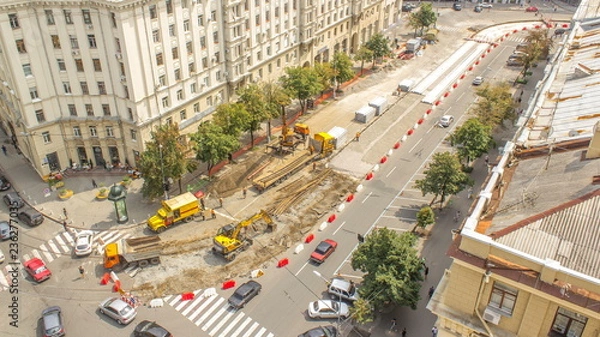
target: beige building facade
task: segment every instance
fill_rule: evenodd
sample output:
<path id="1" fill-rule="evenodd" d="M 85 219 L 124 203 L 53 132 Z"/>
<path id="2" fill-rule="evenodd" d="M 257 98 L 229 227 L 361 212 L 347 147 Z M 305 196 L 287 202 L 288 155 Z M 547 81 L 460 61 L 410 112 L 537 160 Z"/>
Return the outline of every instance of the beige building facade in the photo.
<path id="1" fill-rule="evenodd" d="M 190 133 L 222 103 L 235 99 L 235 90 L 249 83 L 277 81 L 287 67 L 311 65 L 315 62 L 330 61 L 335 52 L 352 53 L 373 35 L 397 24 L 400 17 L 401 1 L 377 0 L 169 0 L 151 1 L 129 0 L 63 1 L 6 0 L 0 4 L 0 124 L 41 176 L 73 166 L 135 164 L 154 128 L 163 123 L 178 123 L 183 135 Z"/>

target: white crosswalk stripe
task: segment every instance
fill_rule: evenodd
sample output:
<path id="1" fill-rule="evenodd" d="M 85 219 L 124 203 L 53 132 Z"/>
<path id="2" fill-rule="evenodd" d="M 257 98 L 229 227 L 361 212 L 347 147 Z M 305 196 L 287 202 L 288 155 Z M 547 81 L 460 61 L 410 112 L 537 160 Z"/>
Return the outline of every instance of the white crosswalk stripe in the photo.
<path id="1" fill-rule="evenodd" d="M 49 263 L 53 261 L 54 260 L 54 256 L 49 252 L 47 246 L 46 248 L 45 244 L 41 244 L 39 248 L 41 250 L 45 257 L 45 261 L 46 261 Z"/>
<path id="2" fill-rule="evenodd" d="M 64 242 L 63 237 L 70 237 L 70 234 L 66 233 L 64 233 L 55 237 L 56 242 L 62 253 L 66 253 L 71 251 L 71 247 Z"/>
<path id="3" fill-rule="evenodd" d="M 193 293 L 198 296 L 191 300 L 182 301 L 182 295 L 167 296 L 162 299 L 203 331 L 207 332 L 209 336 L 214 337 L 275 337 L 273 333 L 268 332 L 266 327 L 262 327 L 259 323 L 255 321 L 241 310 L 235 310 L 229 306 L 225 298 L 219 295 L 205 297 L 206 292 L 198 290 Z"/>

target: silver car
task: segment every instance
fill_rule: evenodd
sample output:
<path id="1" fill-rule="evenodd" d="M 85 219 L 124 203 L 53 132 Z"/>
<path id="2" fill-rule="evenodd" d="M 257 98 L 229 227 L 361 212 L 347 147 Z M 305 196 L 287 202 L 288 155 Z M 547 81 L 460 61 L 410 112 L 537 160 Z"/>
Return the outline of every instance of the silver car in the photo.
<path id="1" fill-rule="evenodd" d="M 85 230 L 79 233 L 78 232 L 75 242 L 75 249 L 74 251 L 76 256 L 86 256 L 92 253 L 92 247 L 94 235 L 93 231 Z"/>
<path id="2" fill-rule="evenodd" d="M 349 315 L 349 308 L 347 304 L 342 302 L 329 300 L 320 300 L 309 303 L 308 309 L 308 313 L 309 317 L 314 318 L 326 319 L 331 318 L 339 318 L 337 317 L 347 318 Z"/>
<path id="3" fill-rule="evenodd" d="M 12 236 L 11 231 L 11 227 L 8 222 L 4 221 L 0 221 L 0 239 L 3 240 L 7 240 L 11 238 Z"/>
<path id="4" fill-rule="evenodd" d="M 42 312 L 42 321 L 44 329 L 44 336 L 49 337 L 60 337 L 65 336 L 65 332 L 62 320 L 61 312 L 61 308 L 57 306 L 53 306 L 46 309 Z"/>
<path id="5" fill-rule="evenodd" d="M 328 288 L 328 292 L 333 299 L 339 299 L 340 297 L 345 300 L 352 301 L 352 302 L 358 299 L 359 297 L 358 293 L 357 288 L 353 282 L 340 278 L 334 278 L 330 283 Z"/>
<path id="6" fill-rule="evenodd" d="M 118 298 L 108 298 L 102 302 L 99 306 L 99 312 L 115 320 L 119 324 L 123 325 L 128 324 L 136 317 L 137 313 L 136 309 L 124 301 Z"/>
<path id="7" fill-rule="evenodd" d="M 446 115 L 442 116 L 439 122 L 439 125 L 442 127 L 449 127 L 452 123 L 454 121 L 454 117 L 451 115 Z"/>

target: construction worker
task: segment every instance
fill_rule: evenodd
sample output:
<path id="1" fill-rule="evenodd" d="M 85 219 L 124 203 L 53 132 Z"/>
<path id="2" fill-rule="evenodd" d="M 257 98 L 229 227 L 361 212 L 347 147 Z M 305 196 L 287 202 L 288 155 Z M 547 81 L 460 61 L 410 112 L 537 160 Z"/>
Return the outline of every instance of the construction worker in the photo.
<path id="1" fill-rule="evenodd" d="M 359 131 L 360 132 L 356 132 L 355 136 L 355 140 L 358 142 L 360 140 L 361 132 Z"/>
<path id="2" fill-rule="evenodd" d="M 211 215 L 212 219 L 216 219 L 216 214 L 214 210 L 215 209 L 211 209 Z"/>
<path id="3" fill-rule="evenodd" d="M 218 199 L 219 201 L 220 208 L 224 207 L 223 206 L 223 199 L 221 198 Z"/>

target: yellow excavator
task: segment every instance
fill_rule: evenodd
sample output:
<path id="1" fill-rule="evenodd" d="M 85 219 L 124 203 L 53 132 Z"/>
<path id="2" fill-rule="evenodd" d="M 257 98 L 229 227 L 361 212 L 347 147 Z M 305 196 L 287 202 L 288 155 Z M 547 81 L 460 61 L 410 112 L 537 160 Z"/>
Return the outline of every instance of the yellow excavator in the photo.
<path id="1" fill-rule="evenodd" d="M 272 231 L 275 229 L 275 225 L 272 219 L 266 211 L 262 210 L 260 212 L 247 219 L 240 222 L 237 225 L 231 224 L 226 225 L 220 228 L 213 240 L 214 245 L 212 251 L 216 254 L 220 255 L 228 261 L 233 261 L 239 252 L 243 251 L 252 245 L 253 241 L 242 232 L 243 229 L 251 225 L 255 222 L 261 219 L 266 222 L 268 231 Z"/>

